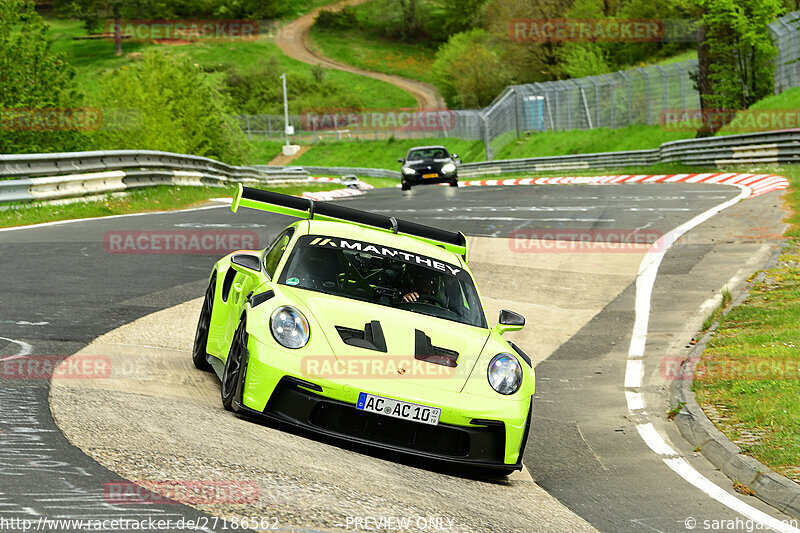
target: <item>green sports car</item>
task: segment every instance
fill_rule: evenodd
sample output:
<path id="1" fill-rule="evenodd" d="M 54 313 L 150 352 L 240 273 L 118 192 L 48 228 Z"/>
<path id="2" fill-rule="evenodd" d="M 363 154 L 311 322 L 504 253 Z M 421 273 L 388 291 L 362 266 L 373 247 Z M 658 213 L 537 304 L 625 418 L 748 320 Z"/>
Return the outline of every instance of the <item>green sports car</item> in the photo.
<path id="1" fill-rule="evenodd" d="M 455 463 L 500 469 L 506 473 L 522 468 L 522 457 L 531 421 L 534 374 L 530 358 L 501 334 L 523 328 L 524 317 L 509 311 L 501 311 L 498 325 L 490 328 L 478 290 L 467 265 L 467 242 L 464 235 L 342 206 L 239 186 L 231 208 L 248 207 L 302 218 L 289 226 L 265 250 L 239 251 L 220 259 L 212 270 L 198 324 L 193 351 L 193 362 L 200 370 L 214 370 L 221 380 L 222 403 L 227 410 L 282 421 L 314 432 L 359 443 Z"/>

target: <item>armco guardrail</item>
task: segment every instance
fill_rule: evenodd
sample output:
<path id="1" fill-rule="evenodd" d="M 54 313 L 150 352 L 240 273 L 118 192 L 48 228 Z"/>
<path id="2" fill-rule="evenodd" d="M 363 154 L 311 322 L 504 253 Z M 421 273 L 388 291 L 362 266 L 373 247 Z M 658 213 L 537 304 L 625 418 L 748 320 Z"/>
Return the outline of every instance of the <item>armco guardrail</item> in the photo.
<path id="1" fill-rule="evenodd" d="M 575 170 L 595 168 L 607 168 L 625 166 L 645 166 L 654 164 L 659 162 L 659 149 L 638 151 L 585 154 L 494 161 L 488 162 L 462 164 L 459 168 L 459 177 L 474 177 L 483 175 L 549 171 L 550 170 Z"/>
<path id="2" fill-rule="evenodd" d="M 668 162 L 677 161 L 690 165 L 725 165 L 741 163 L 800 163 L 800 128 L 791 130 L 773 131 L 674 141 L 662 144 L 659 149 L 661 161 Z"/>
<path id="3" fill-rule="evenodd" d="M 126 150 L 43 154 L 0 155 L 0 203 L 52 200 L 123 191 L 128 189 L 155 185 L 220 186 L 229 183 L 241 183 L 251 185 L 297 183 L 307 181 L 308 173 L 301 168 L 263 168 L 231 166 L 209 158 L 155 151 L 133 151 Z"/>
<path id="4" fill-rule="evenodd" d="M 274 167 L 270 166 L 234 167 L 209 158 L 152 151 L 106 151 L 50 154 L 16 155 L 0 155 L 0 203 L 4 202 L 59 199 L 121 191 L 132 188 L 162 184 L 183 185 L 218 185 L 234 182 L 257 185 L 305 181 L 309 174 L 354 175 L 400 179 L 400 173 L 394 170 L 353 167 Z M 629 166 L 647 166 L 664 162 L 711 166 L 746 164 L 800 163 L 800 129 L 795 129 L 674 141 L 663 144 L 656 149 L 506 160 L 461 164 L 458 175 L 463 178 L 502 174 L 520 174 L 545 171 L 614 168 Z"/>
<path id="5" fill-rule="evenodd" d="M 381 169 L 358 167 L 326 167 L 314 166 L 292 167 L 276 167 L 270 166 L 258 165 L 253 168 L 262 169 L 270 169 L 281 168 L 289 170 L 292 169 L 303 169 L 310 174 L 315 174 L 339 176 L 352 175 L 381 178 L 400 179 L 401 175 L 399 171 Z"/>
<path id="6" fill-rule="evenodd" d="M 800 163 L 800 129 L 795 129 L 673 141 L 661 145 L 658 149 L 634 151 L 627 151 L 507 160 L 464 164 L 459 167 L 459 177 L 470 177 L 490 174 L 514 174 L 555 170 L 572 170 L 598 168 L 618 168 L 628 166 L 646 166 L 664 162 L 675 162 L 695 166 L 712 166 L 750 164 Z"/>

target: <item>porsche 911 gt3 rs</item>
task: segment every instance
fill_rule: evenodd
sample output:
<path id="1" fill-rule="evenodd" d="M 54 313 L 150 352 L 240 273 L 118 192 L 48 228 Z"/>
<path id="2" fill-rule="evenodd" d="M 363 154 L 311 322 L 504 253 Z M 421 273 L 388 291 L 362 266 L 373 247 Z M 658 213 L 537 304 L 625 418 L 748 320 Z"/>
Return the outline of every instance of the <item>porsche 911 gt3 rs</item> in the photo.
<path id="1" fill-rule="evenodd" d="M 329 203 L 324 203 L 240 186 L 231 208 L 247 207 L 299 217 L 265 249 L 233 252 L 213 266 L 198 323 L 193 352 L 193 363 L 201 370 L 214 370 L 221 381 L 222 405 L 229 410 L 286 422 L 316 433 L 439 460 L 499 469 L 507 473 L 520 468 L 531 420 L 534 373 L 529 357 L 501 334 L 523 328 L 525 318 L 510 311 L 501 311 L 497 326 L 490 328 L 479 292 L 467 264 L 468 250 L 465 235 Z"/>

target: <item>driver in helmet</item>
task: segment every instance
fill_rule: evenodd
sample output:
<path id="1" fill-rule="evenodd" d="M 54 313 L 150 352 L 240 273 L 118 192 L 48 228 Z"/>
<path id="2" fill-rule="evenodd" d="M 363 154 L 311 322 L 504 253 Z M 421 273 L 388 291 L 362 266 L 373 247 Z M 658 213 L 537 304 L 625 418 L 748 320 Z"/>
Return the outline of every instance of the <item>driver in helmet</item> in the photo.
<path id="1" fill-rule="evenodd" d="M 435 301 L 440 302 L 439 294 L 440 290 L 440 277 L 435 271 L 425 268 L 417 267 L 410 270 L 409 275 L 410 281 L 408 290 L 401 296 L 401 301 L 405 303 L 409 303 L 418 301 L 426 296 L 430 297 Z"/>

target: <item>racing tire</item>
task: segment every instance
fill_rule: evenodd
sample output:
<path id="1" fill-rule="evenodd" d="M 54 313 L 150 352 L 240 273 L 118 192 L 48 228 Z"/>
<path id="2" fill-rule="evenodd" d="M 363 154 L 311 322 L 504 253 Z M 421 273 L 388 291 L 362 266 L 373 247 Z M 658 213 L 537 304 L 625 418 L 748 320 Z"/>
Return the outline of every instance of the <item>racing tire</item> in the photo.
<path id="1" fill-rule="evenodd" d="M 216 274 L 211 280 L 206 291 L 197 326 L 192 355 L 193 363 L 197 369 L 205 371 L 211 371 L 212 369 L 207 359 L 207 344 L 213 308 L 216 282 Z"/>
<path id="2" fill-rule="evenodd" d="M 237 400 L 237 393 L 241 395 L 241 385 L 243 364 L 247 358 L 247 349 L 248 335 L 246 331 L 246 323 L 244 317 L 233 336 L 229 353 L 224 368 L 221 380 L 221 399 L 224 408 L 229 411 L 236 411 L 234 404 Z"/>
<path id="3" fill-rule="evenodd" d="M 457 179 L 453 179 L 453 180 L 449 182 L 450 187 L 458 187 L 458 181 Z"/>
<path id="4" fill-rule="evenodd" d="M 411 189 L 411 185 L 406 182 L 401 182 L 401 190 L 406 191 L 410 190 Z"/>

